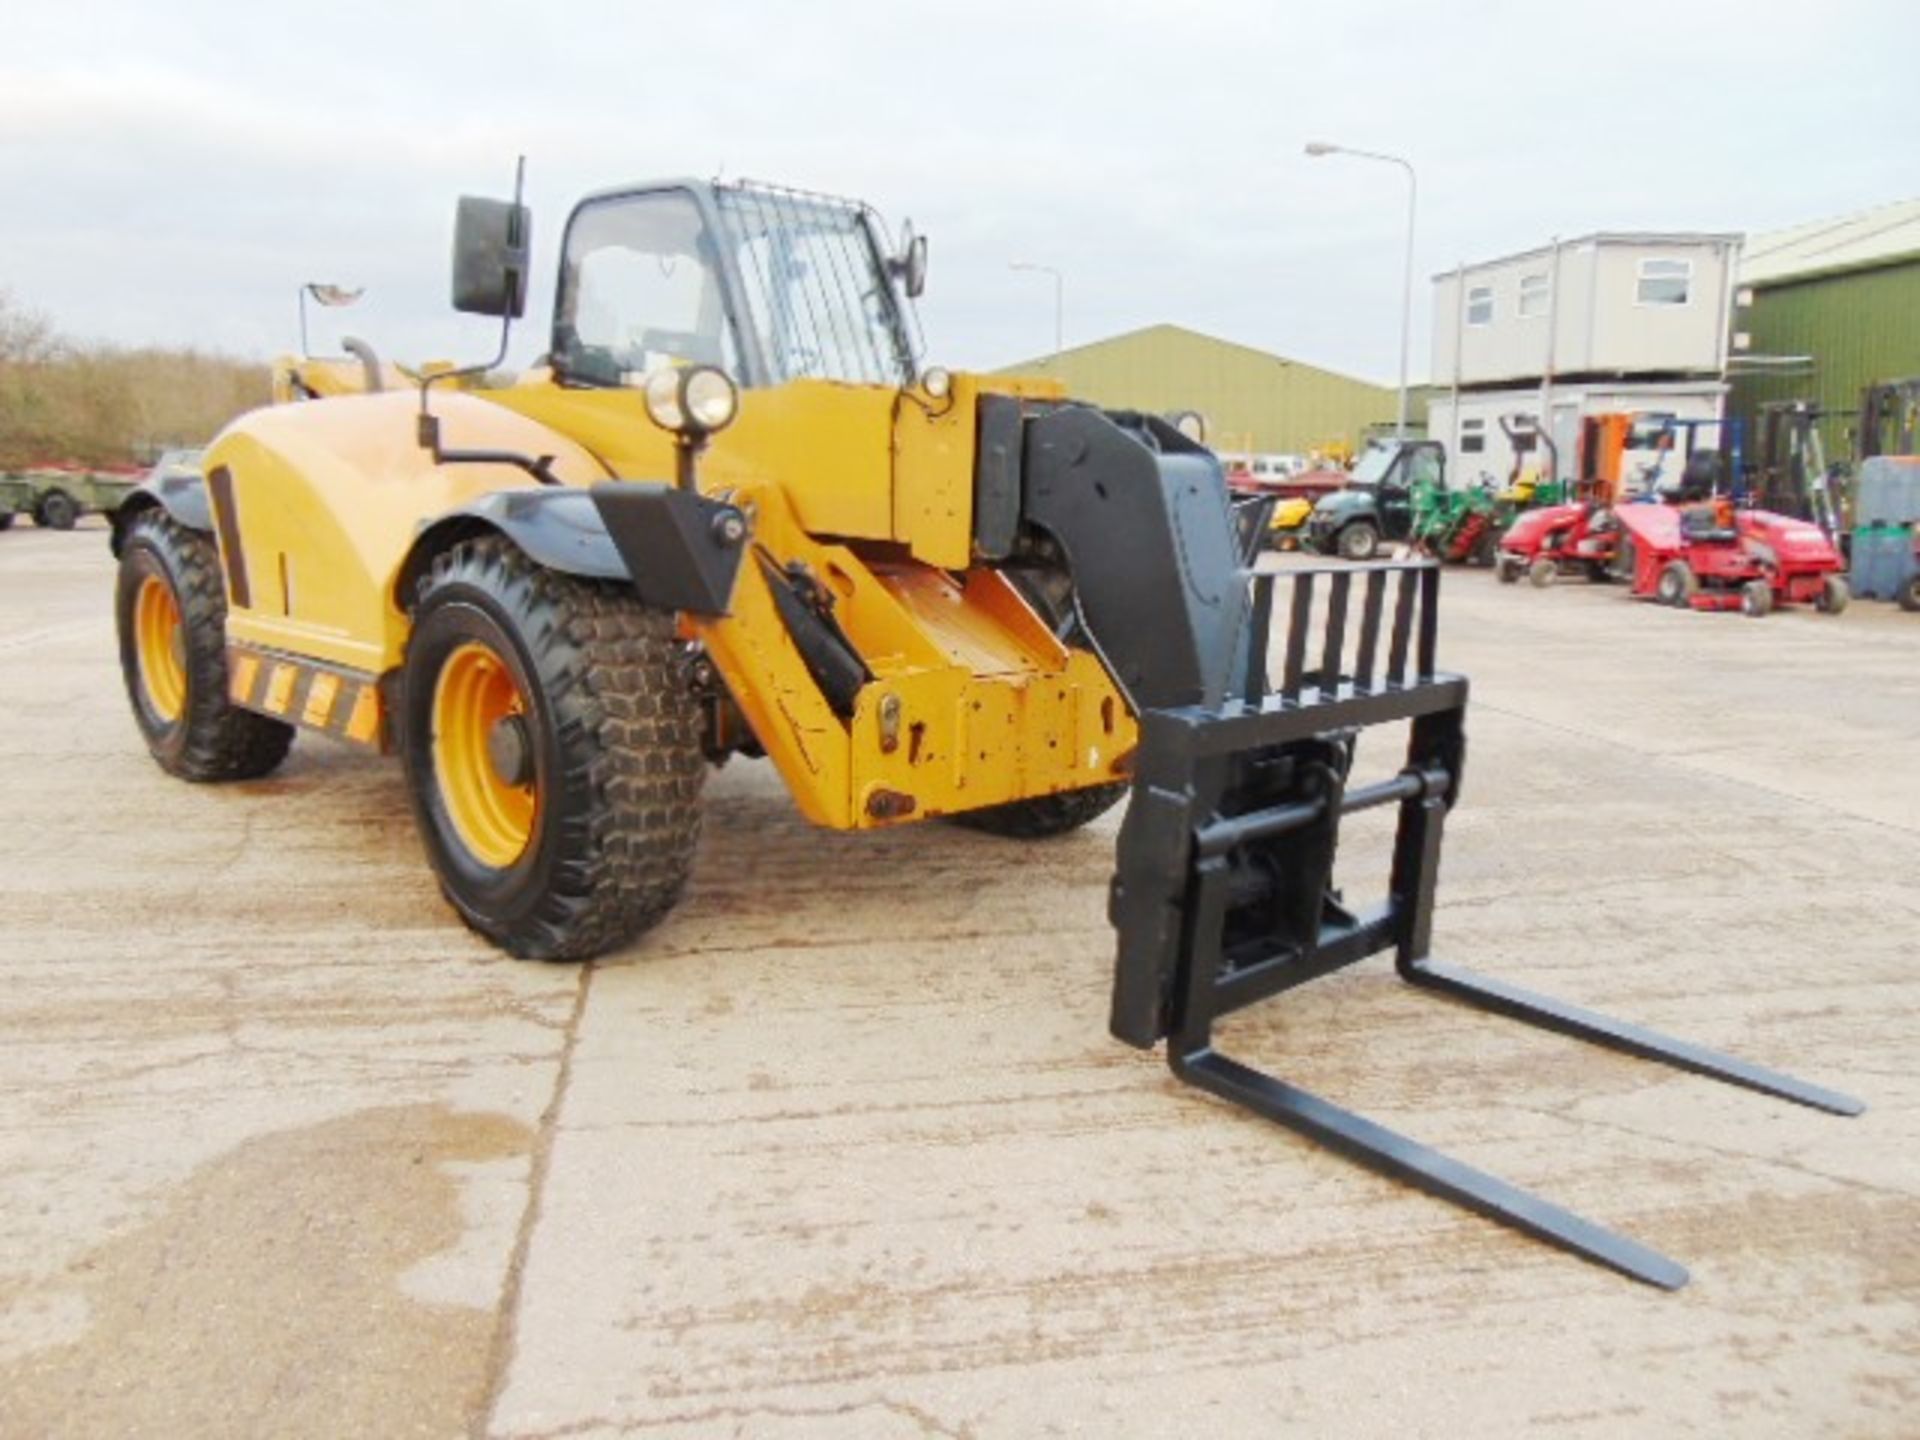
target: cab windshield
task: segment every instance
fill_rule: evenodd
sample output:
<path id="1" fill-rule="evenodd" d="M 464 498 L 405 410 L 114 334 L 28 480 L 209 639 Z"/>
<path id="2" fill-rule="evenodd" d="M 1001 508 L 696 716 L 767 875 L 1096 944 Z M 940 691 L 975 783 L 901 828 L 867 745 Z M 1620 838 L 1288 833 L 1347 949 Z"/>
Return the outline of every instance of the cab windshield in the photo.
<path id="1" fill-rule="evenodd" d="M 709 208 L 688 188 L 645 192 L 589 202 L 576 214 L 567 234 L 553 356 L 556 370 L 566 381 L 629 386 L 662 367 L 698 363 L 719 365 L 747 385 L 772 385 L 803 377 L 885 385 L 907 383 L 915 370 L 904 308 L 870 212 L 859 204 L 753 185 L 713 186 Z"/>
<path id="2" fill-rule="evenodd" d="M 1350 476 L 1349 485 L 1378 485 L 1386 476 L 1399 452 L 1398 446 L 1374 445 L 1367 448 L 1358 459 Z"/>

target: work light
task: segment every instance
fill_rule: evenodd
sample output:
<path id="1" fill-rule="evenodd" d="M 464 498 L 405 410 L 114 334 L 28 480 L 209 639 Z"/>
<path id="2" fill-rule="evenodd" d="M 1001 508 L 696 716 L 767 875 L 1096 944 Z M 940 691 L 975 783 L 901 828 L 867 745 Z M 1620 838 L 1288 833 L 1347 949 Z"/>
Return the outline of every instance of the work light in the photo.
<path id="1" fill-rule="evenodd" d="M 644 400 L 649 415 L 655 424 L 668 431 L 678 432 L 683 429 L 685 417 L 681 404 L 681 372 L 674 369 L 662 369 L 648 376 L 644 386 Z"/>
<path id="2" fill-rule="evenodd" d="M 738 389 L 724 371 L 712 366 L 700 365 L 657 371 L 645 379 L 644 400 L 650 418 L 662 428 L 695 442 L 730 425 L 737 415 Z"/>
<path id="3" fill-rule="evenodd" d="M 720 369 L 707 366 L 695 366 L 684 371 L 680 384 L 680 408 L 689 427 L 703 433 L 712 433 L 727 427 L 737 415 L 738 393 L 733 381 Z"/>

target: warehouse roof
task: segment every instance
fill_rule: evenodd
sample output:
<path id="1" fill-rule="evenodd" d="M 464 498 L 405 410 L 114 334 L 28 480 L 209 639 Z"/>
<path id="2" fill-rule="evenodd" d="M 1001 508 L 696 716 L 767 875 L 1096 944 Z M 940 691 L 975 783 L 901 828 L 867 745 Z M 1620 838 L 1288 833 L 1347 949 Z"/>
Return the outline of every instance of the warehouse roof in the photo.
<path id="1" fill-rule="evenodd" d="M 1066 348 L 1057 356 L 1040 356 L 996 367 L 992 374 L 1022 374 L 1047 369 L 1054 360 L 1140 342 L 1157 335 L 1179 335 L 1225 350 L 1239 352 L 1250 358 L 1276 365 L 1312 371 L 1355 384 L 1381 389 L 1392 389 L 1390 385 L 1285 356 L 1172 323 L 1164 322 L 1134 329 Z"/>
<path id="2" fill-rule="evenodd" d="M 1822 274 L 1879 265 L 1902 258 L 1920 257 L 1920 198 L 1880 206 L 1848 216 L 1812 222 L 1752 237 L 1745 246 L 1740 275 L 1742 284 L 1763 286 Z"/>

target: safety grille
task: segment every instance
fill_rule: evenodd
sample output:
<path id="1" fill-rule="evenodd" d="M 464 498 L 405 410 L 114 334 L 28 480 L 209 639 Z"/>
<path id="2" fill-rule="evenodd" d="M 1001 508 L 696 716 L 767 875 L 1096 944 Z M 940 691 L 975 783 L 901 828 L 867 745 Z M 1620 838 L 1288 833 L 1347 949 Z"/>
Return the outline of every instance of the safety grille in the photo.
<path id="1" fill-rule="evenodd" d="M 893 281 L 876 214 L 859 202 L 754 182 L 716 185 L 717 203 L 732 236 L 749 312 L 747 317 L 774 383 L 801 378 L 822 378 L 858 383 L 902 384 L 914 376 L 915 345 L 909 308 Z"/>

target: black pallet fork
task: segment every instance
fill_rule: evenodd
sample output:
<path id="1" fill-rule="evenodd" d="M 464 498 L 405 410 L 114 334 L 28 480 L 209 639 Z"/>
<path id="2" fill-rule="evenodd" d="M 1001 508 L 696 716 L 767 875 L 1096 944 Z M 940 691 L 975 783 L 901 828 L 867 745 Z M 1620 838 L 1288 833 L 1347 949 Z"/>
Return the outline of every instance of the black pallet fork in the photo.
<path id="1" fill-rule="evenodd" d="M 1170 1069 L 1180 1078 L 1280 1123 L 1348 1157 L 1630 1277 L 1672 1290 L 1686 1284 L 1686 1268 L 1646 1247 L 1217 1051 L 1211 1034 L 1216 1018 L 1391 948 L 1402 979 L 1514 1018 L 1833 1113 L 1855 1115 L 1865 1107 L 1848 1096 L 1429 958 L 1443 821 L 1460 793 L 1467 679 L 1436 670 L 1439 569 L 1431 564 L 1380 564 L 1254 575 L 1246 679 L 1222 705 L 1147 710 L 1109 907 L 1119 941 L 1111 1025 L 1115 1037 L 1147 1050 L 1165 1038 Z M 1331 883 L 1341 816 L 1389 804 L 1400 806 L 1387 900 L 1370 910 L 1348 909 Z M 1391 780 L 1347 786 L 1356 735 L 1366 726 L 1411 721 L 1407 765 Z M 1290 592 L 1281 683 L 1271 688 L 1267 660 L 1277 589 Z M 1316 587 L 1326 586 L 1317 656 L 1308 656 Z M 1356 642 L 1350 670 L 1344 667 L 1349 633 Z M 1386 654 L 1378 645 L 1392 603 Z"/>

